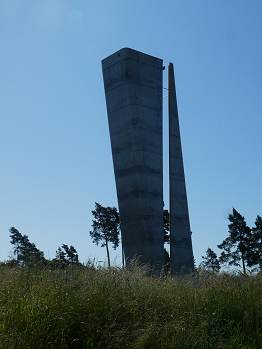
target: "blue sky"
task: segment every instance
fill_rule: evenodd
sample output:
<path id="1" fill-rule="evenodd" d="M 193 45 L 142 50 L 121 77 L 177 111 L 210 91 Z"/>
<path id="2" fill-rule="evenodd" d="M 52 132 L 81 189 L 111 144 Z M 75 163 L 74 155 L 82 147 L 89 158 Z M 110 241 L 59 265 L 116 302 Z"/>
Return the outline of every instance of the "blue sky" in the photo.
<path id="1" fill-rule="evenodd" d="M 9 226 L 15 226 L 30 237 L 49 258 L 54 256 L 56 248 L 63 243 L 72 244 L 77 248 L 82 261 L 94 257 L 98 260 L 105 260 L 105 251 L 93 245 L 89 237 L 91 222 L 91 210 L 96 200 L 106 205 L 117 205 L 100 60 L 123 47 L 130 47 L 163 58 L 165 64 L 174 61 L 189 204 L 195 256 L 198 262 L 208 246 L 215 249 L 227 233 L 227 215 L 234 206 L 243 214 L 251 226 L 257 214 L 262 214 L 261 159 L 262 101 L 261 97 L 262 63 L 262 5 L 261 1 L 223 0 L 204 1 L 108 0 L 104 1 L 70 0 L 0 0 L 0 165 L 0 259 L 6 259 L 11 250 L 8 233 Z M 165 201 L 167 204 L 167 164 L 165 155 Z M 112 257 L 119 261 L 120 250 Z M 167 117 L 166 112 L 164 118 L 166 133 Z M 163 147 L 167 152 L 167 139 Z"/>

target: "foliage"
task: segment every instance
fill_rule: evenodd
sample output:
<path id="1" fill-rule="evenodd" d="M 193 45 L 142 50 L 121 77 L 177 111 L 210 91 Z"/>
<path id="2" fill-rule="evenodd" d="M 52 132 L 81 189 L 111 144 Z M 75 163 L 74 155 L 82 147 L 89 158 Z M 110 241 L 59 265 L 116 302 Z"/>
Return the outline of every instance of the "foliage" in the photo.
<path id="1" fill-rule="evenodd" d="M 230 223 L 228 226 L 229 230 L 229 236 L 217 247 L 223 250 L 220 257 L 220 262 L 235 266 L 242 267 L 244 273 L 246 273 L 246 264 L 248 261 L 248 252 L 251 247 L 251 229 L 247 225 L 244 217 L 233 207 L 233 213 L 228 216 Z"/>
<path id="2" fill-rule="evenodd" d="M 170 241 L 170 215 L 168 210 L 163 210 L 163 218 L 164 234 L 164 243 L 169 243 Z"/>
<path id="3" fill-rule="evenodd" d="M 14 255 L 16 256 L 17 262 L 18 264 L 23 265 L 28 265 L 26 266 L 32 265 L 41 264 L 45 263 L 44 253 L 38 249 L 34 243 L 31 243 L 27 235 L 22 235 L 15 227 L 11 227 L 9 231 L 10 231 L 10 241 L 11 243 L 14 247 Z"/>
<path id="4" fill-rule="evenodd" d="M 96 202 L 95 205 L 95 210 L 92 211 L 93 217 L 94 217 L 92 225 L 92 231 L 90 231 L 90 235 L 94 243 L 98 245 L 100 243 L 101 247 L 106 247 L 109 268 L 110 266 L 109 243 L 112 243 L 114 249 L 118 248 L 119 242 L 120 222 L 119 213 L 115 207 L 105 207 L 100 204 Z"/>
<path id="5" fill-rule="evenodd" d="M 2 268 L 0 270 L 0 349 L 15 349 L 117 349 L 122 348 L 147 349 L 256 349 L 261 348 L 262 336 L 262 281 L 261 277 L 247 277 L 222 274 L 208 274 L 203 277 L 171 279 L 167 278 L 159 279 L 147 277 L 139 270 L 123 271 L 115 269 L 71 268 L 60 270 L 29 270 L 25 268 Z"/>
<path id="6" fill-rule="evenodd" d="M 202 268 L 208 271 L 217 272 L 219 272 L 220 268 L 221 268 L 220 265 L 217 255 L 211 248 L 208 248 L 205 256 L 202 256 L 203 261 L 202 262 L 200 265 Z"/>
<path id="7" fill-rule="evenodd" d="M 69 265 L 78 265 L 79 263 L 78 253 L 72 244 L 69 248 L 69 246 L 65 244 L 63 244 L 61 248 L 60 246 L 56 252 L 56 256 L 54 260 L 53 261 L 54 265 L 58 267 L 65 267 Z"/>
<path id="8" fill-rule="evenodd" d="M 169 273 L 170 271 L 170 257 L 168 251 L 167 252 L 166 248 L 164 248 L 164 271 L 165 275 Z"/>
<path id="9" fill-rule="evenodd" d="M 248 261 L 247 263 L 249 267 L 259 266 L 259 267 L 262 272 L 262 217 L 258 215 L 256 218 L 255 225 L 252 229 L 251 232 L 251 244 L 250 242 L 251 247 L 248 251 L 247 253 Z"/>

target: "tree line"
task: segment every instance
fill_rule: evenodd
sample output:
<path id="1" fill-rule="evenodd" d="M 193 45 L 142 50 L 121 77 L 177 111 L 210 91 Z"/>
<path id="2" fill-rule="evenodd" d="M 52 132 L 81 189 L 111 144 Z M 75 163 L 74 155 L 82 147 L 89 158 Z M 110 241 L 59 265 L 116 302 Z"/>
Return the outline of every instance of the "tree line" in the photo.
<path id="1" fill-rule="evenodd" d="M 73 246 L 69 246 L 65 244 L 58 248 L 56 252 L 55 258 L 51 260 L 46 259 L 43 252 L 37 248 L 35 244 L 30 241 L 27 235 L 20 233 L 15 227 L 11 227 L 9 231 L 10 233 L 10 242 L 13 246 L 13 257 L 4 264 L 11 266 L 25 266 L 29 267 L 34 266 L 45 266 L 57 268 L 64 268 L 70 265 L 80 265 L 78 254 L 76 250 Z"/>
<path id="2" fill-rule="evenodd" d="M 234 207 L 228 218 L 229 222 L 228 227 L 228 236 L 217 246 L 221 251 L 220 257 L 210 248 L 207 249 L 205 256 L 201 256 L 203 257 L 198 269 L 203 269 L 214 272 L 219 272 L 223 265 L 241 268 L 244 274 L 249 270 L 262 271 L 262 217 L 258 215 L 252 228 L 247 225 L 244 217 Z M 13 265 L 29 266 L 34 265 L 45 265 L 50 267 L 61 268 L 74 265 L 80 265 L 78 254 L 74 246 L 65 244 L 57 248 L 54 260 L 46 260 L 43 252 L 37 248 L 35 244 L 30 241 L 27 235 L 21 233 L 14 227 L 10 227 L 10 241 L 14 248 L 13 250 L 14 258 L 10 259 L 7 263 Z M 114 250 L 120 245 L 120 218 L 119 213 L 116 207 L 104 206 L 96 202 L 94 210 L 92 210 L 92 228 L 89 233 L 93 243 L 106 249 L 107 263 L 109 267 L 111 265 L 109 244 Z M 170 244 L 170 220 L 168 210 L 163 210 L 163 239 L 165 244 Z M 169 269 L 169 253 L 165 248 L 164 253 L 164 267 L 166 273 Z"/>

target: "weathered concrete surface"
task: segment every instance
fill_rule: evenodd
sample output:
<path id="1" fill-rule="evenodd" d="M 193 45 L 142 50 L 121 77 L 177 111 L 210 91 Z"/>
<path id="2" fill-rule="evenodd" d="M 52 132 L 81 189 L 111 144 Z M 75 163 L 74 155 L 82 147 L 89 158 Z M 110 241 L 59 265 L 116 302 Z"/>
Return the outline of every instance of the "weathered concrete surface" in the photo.
<path id="1" fill-rule="evenodd" d="M 176 95 L 173 64 L 170 63 L 168 68 L 169 100 L 169 172 L 170 204 L 170 247 L 171 271 L 173 274 L 178 273 L 185 273 L 193 270 L 194 262 L 191 237 L 191 233 L 189 217 L 187 197 L 185 180 L 181 141 Z"/>
<path id="2" fill-rule="evenodd" d="M 111 143 L 121 223 L 123 246 L 126 262 L 136 257 L 142 262 L 150 266 L 156 271 L 161 268 L 163 260 L 163 200 L 162 121 L 162 60 L 128 48 L 124 48 L 102 61 L 103 73 Z"/>

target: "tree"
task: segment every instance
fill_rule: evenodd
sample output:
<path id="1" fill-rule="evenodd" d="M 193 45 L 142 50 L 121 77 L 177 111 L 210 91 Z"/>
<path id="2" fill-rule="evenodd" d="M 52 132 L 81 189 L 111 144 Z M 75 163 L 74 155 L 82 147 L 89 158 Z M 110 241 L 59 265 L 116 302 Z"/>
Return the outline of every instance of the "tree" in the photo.
<path id="1" fill-rule="evenodd" d="M 168 252 L 164 247 L 164 272 L 166 276 L 170 271 L 170 257 Z"/>
<path id="2" fill-rule="evenodd" d="M 256 218 L 255 225 L 256 226 L 251 229 L 251 239 L 250 248 L 247 253 L 247 257 L 248 261 L 247 263 L 249 267 L 256 266 L 257 264 L 262 272 L 262 217 L 258 215 Z"/>
<path id="3" fill-rule="evenodd" d="M 68 263 L 66 256 L 66 252 L 64 251 L 62 247 L 58 247 L 57 251 L 56 252 L 55 262 L 58 262 L 55 264 L 62 266 L 66 266 Z"/>
<path id="4" fill-rule="evenodd" d="M 164 243 L 169 243 L 170 241 L 170 218 L 169 211 L 165 209 L 163 211 L 163 225 L 164 239 Z M 170 256 L 165 247 L 164 250 L 164 271 L 166 275 L 167 275 L 170 270 Z"/>
<path id="5" fill-rule="evenodd" d="M 246 265 L 248 261 L 248 252 L 251 247 L 250 243 L 251 241 L 251 229 L 247 225 L 243 216 L 233 207 L 233 213 L 228 216 L 230 223 L 228 227 L 229 236 L 217 247 L 222 250 L 223 250 L 219 259 L 221 263 L 227 263 L 235 266 L 242 267 L 244 273 L 246 274 Z"/>
<path id="6" fill-rule="evenodd" d="M 114 249 L 118 248 L 119 242 L 120 222 L 119 213 L 115 207 L 104 207 L 100 204 L 96 202 L 95 204 L 95 208 L 92 212 L 93 217 L 94 217 L 92 225 L 93 230 L 89 232 L 92 240 L 96 245 L 101 244 L 101 247 L 106 247 L 108 266 L 110 267 L 109 243 L 112 243 Z"/>
<path id="7" fill-rule="evenodd" d="M 79 260 L 77 251 L 71 244 L 70 248 L 68 245 L 64 244 L 63 243 L 62 247 L 58 247 L 58 249 L 56 252 L 56 256 L 54 262 L 56 266 L 65 267 L 69 265 L 79 265 Z"/>
<path id="8" fill-rule="evenodd" d="M 30 242 L 28 236 L 26 235 L 22 235 L 15 227 L 11 227 L 9 231 L 10 231 L 10 234 L 11 244 L 14 245 L 14 255 L 16 256 L 18 264 L 21 265 L 28 265 L 26 266 L 37 264 L 41 264 L 45 262 L 44 253 L 38 249 L 37 248 L 35 244 Z"/>
<path id="9" fill-rule="evenodd" d="M 164 243 L 169 243 L 170 241 L 170 218 L 169 211 L 167 210 L 163 210 L 163 219 L 164 235 Z"/>
<path id="10" fill-rule="evenodd" d="M 202 256 L 203 262 L 199 265 L 203 268 L 209 271 L 215 272 L 219 272 L 220 268 L 221 268 L 220 265 L 217 255 L 211 248 L 208 248 L 205 256 Z"/>

